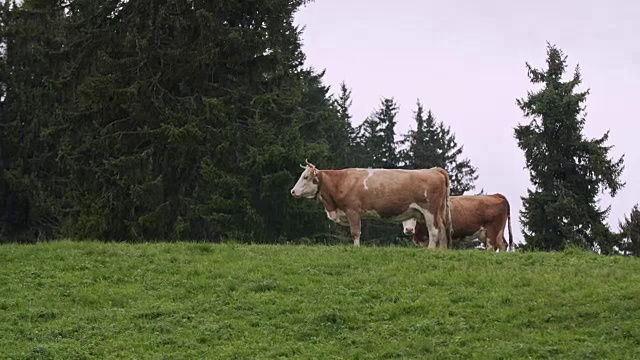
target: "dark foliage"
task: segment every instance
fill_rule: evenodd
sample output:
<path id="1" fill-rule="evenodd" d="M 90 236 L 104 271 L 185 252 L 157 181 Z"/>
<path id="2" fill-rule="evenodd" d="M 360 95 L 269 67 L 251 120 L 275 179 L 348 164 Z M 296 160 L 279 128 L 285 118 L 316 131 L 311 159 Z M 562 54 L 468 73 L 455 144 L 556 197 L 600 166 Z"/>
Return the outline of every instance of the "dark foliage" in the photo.
<path id="1" fill-rule="evenodd" d="M 423 106 L 418 99 L 414 117 L 416 128 L 403 136 L 401 143 L 407 147 L 400 155 L 403 167 L 412 169 L 429 168 L 436 166 L 444 168 L 450 173 L 451 195 L 462 195 L 475 188 L 474 183 L 478 177 L 476 168 L 472 166 L 468 158 L 460 159 L 464 146 L 458 146 L 455 136 L 451 131 L 450 127 L 445 126 L 443 122 L 437 122 L 430 109 L 425 116 Z"/>
<path id="2" fill-rule="evenodd" d="M 640 257 L 640 210 L 637 203 L 631 210 L 629 217 L 624 216 L 624 221 L 618 222 L 620 230 L 619 236 L 620 236 L 619 250 L 624 254 Z"/>
<path id="3" fill-rule="evenodd" d="M 531 182 L 534 186 L 523 199 L 524 208 L 520 214 L 527 249 L 558 250 L 569 244 L 604 253 L 611 253 L 615 244 L 615 237 L 604 222 L 610 208 L 602 210 L 597 204 L 597 195 L 607 188 L 613 197 L 624 185 L 619 179 L 623 169 L 623 157 L 616 160 L 608 157 L 611 146 L 604 145 L 608 139 L 608 132 L 596 139 L 586 139 L 582 133 L 585 122 L 583 104 L 590 91 L 576 92 L 576 88 L 582 81 L 578 65 L 572 78 L 567 81 L 561 80 L 566 68 L 566 57 L 560 49 L 549 44 L 547 50 L 547 68 L 538 70 L 526 63 L 531 83 L 544 85 L 541 90 L 529 93 L 526 99 L 518 99 L 517 104 L 526 116 L 531 118 L 530 123 L 515 127 L 515 135 L 519 147 L 524 151 Z"/>

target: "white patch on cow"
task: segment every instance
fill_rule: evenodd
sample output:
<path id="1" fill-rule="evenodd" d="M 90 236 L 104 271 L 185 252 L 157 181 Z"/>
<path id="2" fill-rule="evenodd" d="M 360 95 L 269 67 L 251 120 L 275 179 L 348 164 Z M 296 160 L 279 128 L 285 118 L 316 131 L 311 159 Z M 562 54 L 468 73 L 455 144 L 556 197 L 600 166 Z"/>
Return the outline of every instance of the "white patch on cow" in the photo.
<path id="1" fill-rule="evenodd" d="M 415 203 L 411 203 L 406 211 L 399 215 L 395 217 L 394 216 L 394 221 L 404 221 L 413 218 L 418 217 L 418 218 L 422 217 L 422 209 L 419 205 Z"/>
<path id="2" fill-rule="evenodd" d="M 369 188 L 367 184 L 367 180 L 372 177 L 372 176 L 376 171 L 377 170 L 373 169 L 370 168 L 366 170 L 368 173 L 367 177 L 364 179 L 363 184 L 365 190 L 368 190 Z"/>
<path id="3" fill-rule="evenodd" d="M 420 216 L 424 218 L 428 230 L 429 236 L 429 243 L 428 248 L 436 248 L 436 242 L 438 238 L 438 230 L 435 225 L 435 219 L 433 214 L 428 210 L 421 207 L 417 203 L 412 203 L 408 208 L 416 210 L 419 212 Z M 407 218 L 400 220 L 409 220 Z M 414 218 L 417 216 L 410 216 Z"/>
<path id="4" fill-rule="evenodd" d="M 412 203 L 405 211 L 397 215 L 389 217 L 383 217 L 374 210 L 366 210 L 362 211 L 362 217 L 368 219 L 382 219 L 388 222 L 396 223 L 403 222 L 412 218 L 422 218 L 422 209 L 416 203 Z"/>
<path id="5" fill-rule="evenodd" d="M 484 227 L 480 227 L 476 232 L 471 235 L 464 237 L 462 240 L 466 242 L 466 241 L 470 241 L 476 239 L 480 239 L 482 242 L 481 236 L 486 233 L 486 229 Z"/>
<path id="6" fill-rule="evenodd" d="M 312 178 L 315 170 L 308 166 L 307 166 L 300 176 L 298 180 L 294 186 L 291 190 L 291 194 L 296 197 L 313 198 L 317 194 L 318 190 L 318 185 L 313 183 L 313 179 Z"/>
<path id="7" fill-rule="evenodd" d="M 429 243 L 428 247 L 431 248 L 435 248 L 436 246 L 436 242 L 438 238 L 438 230 L 435 226 L 435 220 L 433 214 L 432 215 L 430 211 L 424 210 L 423 213 L 429 234 Z"/>
<path id="8" fill-rule="evenodd" d="M 374 210 L 367 210 L 362 213 L 362 217 L 368 219 L 379 219 L 382 217 Z"/>
<path id="9" fill-rule="evenodd" d="M 325 210 L 329 219 L 340 225 L 347 226 L 349 225 L 348 220 L 348 219 L 345 212 L 339 209 L 337 209 L 333 211 L 329 211 Z"/>
<path id="10" fill-rule="evenodd" d="M 425 219 L 426 224 L 429 235 L 429 248 L 435 248 L 439 231 L 435 226 L 435 219 L 433 214 L 415 203 L 409 205 L 408 210 L 399 215 L 392 218 L 393 221 L 401 221 L 403 225 L 404 234 L 409 235 L 414 233 L 417 223 L 417 219 Z"/>
<path id="11" fill-rule="evenodd" d="M 402 222 L 403 226 L 404 232 L 406 235 L 409 235 L 414 233 L 417 222 L 415 218 L 411 218 Z"/>
<path id="12" fill-rule="evenodd" d="M 425 189 L 424 194 L 425 200 L 428 201 L 428 194 L 426 190 Z"/>

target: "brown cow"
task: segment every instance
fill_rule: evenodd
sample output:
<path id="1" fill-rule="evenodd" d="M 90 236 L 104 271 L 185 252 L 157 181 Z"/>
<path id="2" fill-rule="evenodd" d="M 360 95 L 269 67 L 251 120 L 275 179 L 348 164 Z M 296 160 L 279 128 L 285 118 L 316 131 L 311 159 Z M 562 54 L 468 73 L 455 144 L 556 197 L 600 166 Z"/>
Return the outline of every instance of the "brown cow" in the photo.
<path id="1" fill-rule="evenodd" d="M 474 195 L 450 196 L 450 202 L 452 226 L 452 239 L 470 240 L 478 238 L 488 250 L 494 250 L 506 251 L 507 246 L 504 236 L 505 225 L 508 224 L 509 238 L 509 248 L 513 249 L 513 241 L 510 217 L 510 206 L 508 200 L 501 194 L 497 193 L 490 195 Z M 413 234 L 413 240 L 416 245 L 420 246 L 423 241 L 426 231 L 426 225 L 415 219 L 407 219 L 403 224 L 405 234 Z"/>
<path id="2" fill-rule="evenodd" d="M 320 170 L 307 161 L 303 172 L 291 192 L 292 196 L 314 199 L 319 199 L 322 203 L 329 219 L 343 226 L 349 226 L 355 247 L 360 245 L 361 219 L 380 219 L 392 222 L 399 222 L 412 218 L 417 218 L 424 222 L 429 234 L 429 248 L 436 248 L 436 240 L 440 239 L 445 248 L 450 240 L 451 232 L 451 221 L 449 207 L 449 177 L 447 171 L 441 168 L 411 170 L 397 169 L 379 169 L 349 168 L 337 170 Z M 439 232 L 445 235 L 439 237 Z"/>

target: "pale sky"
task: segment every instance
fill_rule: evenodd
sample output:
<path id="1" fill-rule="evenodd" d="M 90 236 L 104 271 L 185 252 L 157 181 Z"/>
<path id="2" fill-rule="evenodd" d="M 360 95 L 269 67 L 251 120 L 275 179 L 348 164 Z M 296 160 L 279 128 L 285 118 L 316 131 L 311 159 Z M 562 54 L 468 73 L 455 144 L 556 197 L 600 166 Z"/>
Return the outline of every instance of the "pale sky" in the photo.
<path id="1" fill-rule="evenodd" d="M 608 221 L 614 231 L 618 230 L 618 223 L 640 199 L 640 157 L 637 153 L 640 137 L 640 123 L 636 109 L 640 99 L 640 3 L 629 1 L 572 1 L 541 0 L 533 2 L 452 0 L 440 2 L 432 1 L 317 0 L 300 10 L 296 16 L 296 23 L 306 26 L 303 35 L 304 51 L 307 57 L 306 65 L 319 70 L 326 69 L 325 82 L 336 94 L 343 79 L 352 91 L 352 113 L 354 125 L 358 125 L 379 106 L 381 97 L 394 97 L 400 106 L 396 134 L 402 134 L 415 127 L 412 117 L 417 98 L 454 132 L 458 143 L 464 146 L 464 153 L 478 169 L 477 190 L 484 189 L 487 194 L 500 192 L 510 200 L 514 241 L 522 242 L 519 214 L 527 188 L 531 186 L 523 152 L 518 148 L 513 128 L 520 123 L 528 122 L 515 102 L 516 98 L 525 98 L 528 90 L 537 90 L 528 80 L 525 61 L 537 68 L 546 67 L 546 41 L 556 45 L 568 56 L 567 80 L 573 73 L 576 63 L 580 65 L 583 82 L 581 90 L 592 89 L 586 101 L 587 111 L 585 133 L 588 138 L 600 137 L 607 129 L 611 129 L 608 145 L 614 145 L 611 154 L 616 158 L 625 153 L 625 169 L 621 178 L 627 184 L 613 200 L 606 194 L 601 195 L 601 207 L 612 206 Z"/>

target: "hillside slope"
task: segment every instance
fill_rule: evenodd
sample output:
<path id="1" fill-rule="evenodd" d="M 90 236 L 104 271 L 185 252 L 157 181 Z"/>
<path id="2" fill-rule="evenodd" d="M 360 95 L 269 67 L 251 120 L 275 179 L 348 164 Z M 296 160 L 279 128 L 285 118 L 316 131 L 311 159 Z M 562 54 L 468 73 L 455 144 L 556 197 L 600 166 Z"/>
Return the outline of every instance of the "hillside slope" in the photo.
<path id="1" fill-rule="evenodd" d="M 640 260 L 631 258 L 598 256 L 579 252 L 555 253 L 487 253 L 479 250 L 429 251 L 424 249 L 327 246 L 216 245 L 191 243 L 136 244 L 109 244 L 63 241 L 49 244 L 0 246 L 0 352 L 3 358 L 81 359 L 86 358 L 305 358 L 508 358 L 640 358 Z"/>

